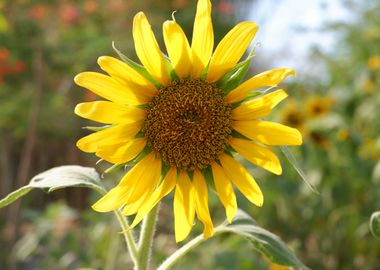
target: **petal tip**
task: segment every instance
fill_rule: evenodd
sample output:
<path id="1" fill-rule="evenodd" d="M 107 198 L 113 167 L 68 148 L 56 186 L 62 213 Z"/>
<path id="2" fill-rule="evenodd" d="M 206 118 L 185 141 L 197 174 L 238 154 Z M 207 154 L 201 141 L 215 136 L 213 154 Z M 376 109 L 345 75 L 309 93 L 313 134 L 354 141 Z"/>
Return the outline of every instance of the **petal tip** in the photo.
<path id="1" fill-rule="evenodd" d="M 74 78 L 74 82 L 78 85 L 81 86 L 82 82 L 83 84 L 84 74 L 82 73 L 77 74 Z"/>
<path id="2" fill-rule="evenodd" d="M 108 61 L 106 60 L 109 60 L 109 57 L 107 56 L 100 56 L 99 58 L 98 56 L 97 62 L 99 66 L 101 66 Z"/>

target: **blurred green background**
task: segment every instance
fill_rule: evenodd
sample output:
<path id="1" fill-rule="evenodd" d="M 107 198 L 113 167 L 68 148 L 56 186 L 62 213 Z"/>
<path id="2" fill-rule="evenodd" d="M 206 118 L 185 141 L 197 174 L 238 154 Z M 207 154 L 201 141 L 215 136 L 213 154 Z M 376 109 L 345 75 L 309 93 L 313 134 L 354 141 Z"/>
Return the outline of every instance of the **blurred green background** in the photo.
<path id="1" fill-rule="evenodd" d="M 313 1 L 307 4 L 300 0 L 282 1 L 212 0 L 215 37 L 217 43 L 235 23 L 242 20 L 256 21 L 261 26 L 255 42 L 260 42 L 256 49 L 250 75 L 272 68 L 286 65 L 297 69 L 298 77 L 289 79 L 283 86 L 291 96 L 272 114 L 271 118 L 300 129 L 304 137 L 304 146 L 291 149 L 319 194 L 312 193 L 279 151 L 284 169 L 283 176 L 274 176 L 256 168 L 251 168 L 265 195 L 264 207 L 258 209 L 239 196 L 239 206 L 255 218 L 259 225 L 279 235 L 311 269 L 351 269 L 380 270 L 380 242 L 370 234 L 368 223 L 371 213 L 380 208 L 380 1 Z M 190 37 L 195 11 L 196 1 L 184 0 L 99 0 L 73 1 L 69 0 L 39 1 L 26 0 L 0 1 L 0 198 L 27 183 L 33 175 L 55 166 L 70 164 L 95 166 L 96 158 L 79 151 L 75 146 L 76 140 L 85 134 L 81 127 L 89 124 L 73 114 L 76 103 L 95 100 L 96 96 L 74 85 L 73 78 L 79 71 L 98 70 L 95 59 L 102 55 L 115 55 L 110 44 L 113 40 L 120 50 L 135 59 L 131 29 L 134 14 L 142 10 L 146 13 L 162 46 L 161 26 L 164 21 L 171 18 L 172 11 L 177 9 L 176 18 Z M 111 214 L 94 213 L 89 207 L 99 196 L 83 189 L 64 189 L 48 195 L 36 190 L 17 203 L 0 210 L 0 269 L 129 269 L 131 265 L 118 227 Z M 220 236 L 205 243 L 174 267 L 174 269 L 278 269 L 254 252 L 251 245 L 236 237 Z M 177 248 L 173 235 L 172 197 L 168 197 L 162 205 L 155 241 L 154 264 L 160 262 Z M 215 223 L 222 221 L 225 215 L 220 204 L 213 194 L 209 201 Z M 108 176 L 107 182 L 111 187 L 124 172 L 119 171 Z M 109 165 L 102 163 L 96 166 L 100 172 Z M 200 233 L 202 228 L 197 224 L 192 234 Z"/>

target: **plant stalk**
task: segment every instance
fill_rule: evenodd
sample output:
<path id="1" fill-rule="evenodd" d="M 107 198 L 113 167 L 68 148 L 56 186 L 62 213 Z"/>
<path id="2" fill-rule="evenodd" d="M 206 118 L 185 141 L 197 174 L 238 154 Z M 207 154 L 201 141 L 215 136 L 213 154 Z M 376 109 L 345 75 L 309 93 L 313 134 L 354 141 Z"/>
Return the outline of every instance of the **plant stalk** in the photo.
<path id="1" fill-rule="evenodd" d="M 151 253 L 152 243 L 155 230 L 155 226 L 157 218 L 158 213 L 159 205 L 155 206 L 144 219 L 142 225 L 140 235 L 138 253 L 138 259 L 136 267 L 135 265 L 135 270 L 148 270 Z"/>
<path id="2" fill-rule="evenodd" d="M 129 225 L 126 219 L 122 214 L 120 210 L 119 210 L 114 211 L 114 212 L 119 222 L 122 229 L 123 235 L 124 235 L 128 250 L 131 258 L 135 266 L 138 262 L 138 252 L 135 241 L 134 241 L 132 233 L 130 229 L 129 230 Z"/>
<path id="3" fill-rule="evenodd" d="M 209 239 L 205 238 L 204 238 L 203 234 L 201 234 L 194 238 L 179 249 L 176 251 L 165 260 L 157 269 L 158 270 L 167 270 L 171 268 L 175 263 L 190 251 L 205 241 Z M 223 226 L 218 226 L 218 227 L 214 229 L 214 233 L 213 237 L 222 233 L 227 232 L 229 232 L 227 228 Z"/>

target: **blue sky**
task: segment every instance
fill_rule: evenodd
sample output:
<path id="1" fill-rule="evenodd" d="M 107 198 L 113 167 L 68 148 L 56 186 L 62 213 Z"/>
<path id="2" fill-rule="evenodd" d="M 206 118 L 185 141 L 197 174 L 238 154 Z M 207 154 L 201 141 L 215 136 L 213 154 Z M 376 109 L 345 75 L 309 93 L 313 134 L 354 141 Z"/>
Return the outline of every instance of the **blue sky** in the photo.
<path id="1" fill-rule="evenodd" d="M 255 22 L 259 25 L 259 31 L 256 36 L 254 42 L 260 42 L 260 46 L 256 51 L 257 59 L 263 59 L 268 63 L 270 68 L 275 67 L 286 66 L 295 68 L 299 74 L 311 68 L 308 57 L 311 47 L 316 45 L 324 50 L 328 50 L 333 48 L 335 38 L 332 33 L 326 32 L 322 33 L 318 30 L 324 26 L 326 22 L 330 22 L 346 20 L 352 15 L 345 8 L 340 0 L 332 0 L 328 1 L 314 0 L 305 1 L 299 0 L 266 0 L 258 2 L 259 4 L 254 3 L 250 4 L 250 11 L 246 19 Z"/>

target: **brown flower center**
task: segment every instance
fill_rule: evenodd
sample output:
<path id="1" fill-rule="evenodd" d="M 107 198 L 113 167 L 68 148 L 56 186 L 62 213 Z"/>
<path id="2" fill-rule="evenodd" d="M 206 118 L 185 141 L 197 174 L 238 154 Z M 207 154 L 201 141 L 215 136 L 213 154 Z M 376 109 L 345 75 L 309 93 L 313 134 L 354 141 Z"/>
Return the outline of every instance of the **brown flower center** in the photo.
<path id="1" fill-rule="evenodd" d="M 184 80 L 173 82 L 172 85 L 160 88 L 158 96 L 157 94 L 148 105 L 146 109 L 148 113 L 143 126 L 143 130 L 148 141 L 148 145 L 161 155 L 162 160 L 167 164 L 190 171 L 196 169 L 202 169 L 206 167 L 222 153 L 227 145 L 227 141 L 228 137 L 231 132 L 231 106 L 223 100 L 223 92 L 214 85 L 208 83 L 200 79 L 196 80 Z"/>

